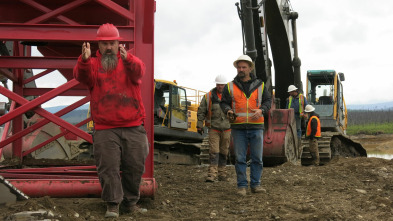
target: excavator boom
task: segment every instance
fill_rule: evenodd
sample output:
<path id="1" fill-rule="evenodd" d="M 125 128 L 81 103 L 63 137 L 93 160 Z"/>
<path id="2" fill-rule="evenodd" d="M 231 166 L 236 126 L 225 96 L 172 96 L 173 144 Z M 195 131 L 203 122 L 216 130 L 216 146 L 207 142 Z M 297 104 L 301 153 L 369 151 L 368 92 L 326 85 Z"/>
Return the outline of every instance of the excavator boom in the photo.
<path id="1" fill-rule="evenodd" d="M 303 85 L 301 81 L 300 60 L 298 53 L 296 20 L 299 16 L 297 12 L 292 10 L 289 0 L 263 0 L 259 2 L 255 0 L 241 0 L 237 7 L 242 26 L 244 53 L 250 56 L 255 63 L 254 74 L 265 82 L 267 87 L 274 96 L 272 108 L 265 118 L 264 145 L 264 162 L 274 165 L 289 161 L 297 165 L 300 161 L 305 165 L 311 157 L 308 151 L 307 142 L 301 142 L 296 135 L 296 126 L 293 109 L 284 109 L 288 95 L 287 89 L 289 85 L 295 85 L 303 94 Z M 326 163 L 334 156 L 367 156 L 364 148 L 359 144 L 351 140 L 345 135 L 347 116 L 341 82 L 344 78 L 343 73 L 336 74 L 331 71 L 326 71 L 319 73 L 315 71 L 308 71 L 307 98 L 309 103 L 316 107 L 316 111 L 321 117 L 322 130 L 328 132 L 320 142 L 321 157 Z M 323 96 L 319 95 L 317 101 L 315 92 L 321 90 L 320 87 L 326 88 L 328 92 L 334 93 L 334 99 L 327 94 Z M 331 80 L 318 86 L 317 83 L 327 79 L 332 76 Z M 313 87 L 308 83 L 313 81 Z M 271 69 L 274 66 L 274 75 Z M 332 103 L 327 103 L 330 98 Z M 269 59 L 272 54 L 272 61 Z"/>

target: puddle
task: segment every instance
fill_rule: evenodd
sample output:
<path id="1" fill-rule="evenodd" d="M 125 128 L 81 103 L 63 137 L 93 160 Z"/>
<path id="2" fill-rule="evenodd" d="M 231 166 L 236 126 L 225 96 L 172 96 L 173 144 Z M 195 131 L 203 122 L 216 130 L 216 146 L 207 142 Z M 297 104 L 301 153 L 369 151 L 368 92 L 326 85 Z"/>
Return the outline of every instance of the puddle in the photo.
<path id="1" fill-rule="evenodd" d="M 393 159 L 393 154 L 384 154 L 372 153 L 368 153 L 367 156 L 368 158 L 372 157 L 376 158 L 389 159 Z"/>

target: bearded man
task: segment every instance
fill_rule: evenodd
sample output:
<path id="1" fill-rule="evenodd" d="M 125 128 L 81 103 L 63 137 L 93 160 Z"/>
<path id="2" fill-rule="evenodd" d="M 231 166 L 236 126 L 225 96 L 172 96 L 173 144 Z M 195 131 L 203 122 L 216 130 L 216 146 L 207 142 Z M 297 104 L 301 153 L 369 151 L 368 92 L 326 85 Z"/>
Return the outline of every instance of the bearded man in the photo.
<path id="1" fill-rule="evenodd" d="M 271 96 L 269 92 L 266 88 L 263 81 L 257 78 L 252 72 L 255 66 L 251 58 L 247 55 L 242 55 L 232 63 L 237 70 L 237 75 L 233 81 L 229 82 L 224 89 L 220 105 L 224 113 L 230 118 L 234 150 L 236 158 L 235 169 L 237 176 L 237 193 L 242 196 L 246 196 L 249 185 L 251 188 L 251 193 L 262 193 L 267 191 L 261 185 L 261 179 L 263 167 L 263 141 L 264 117 L 270 109 L 271 105 Z M 249 151 L 251 160 L 250 167 L 250 183 L 247 179 L 247 154 Z"/>
<path id="2" fill-rule="evenodd" d="M 114 25 L 108 23 L 100 26 L 97 33 L 97 37 L 99 49 L 96 53 L 96 57 L 91 57 L 90 42 L 84 42 L 82 46 L 82 53 L 79 57 L 73 73 L 75 79 L 87 86 L 91 95 L 91 113 L 94 124 L 93 140 L 94 154 L 99 178 L 102 189 L 101 197 L 107 204 L 107 209 L 105 217 L 114 218 L 119 217 L 119 203 L 124 202 L 126 212 L 145 212 L 146 209 L 139 208 L 136 204 L 140 197 L 139 189 L 145 166 L 145 160 L 148 154 L 148 142 L 145 129 L 143 125 L 146 116 L 142 100 L 140 87 L 145 70 L 145 65 L 140 59 L 128 52 L 119 42 L 120 38 L 118 30 Z M 120 177 L 120 168 L 122 172 Z"/>

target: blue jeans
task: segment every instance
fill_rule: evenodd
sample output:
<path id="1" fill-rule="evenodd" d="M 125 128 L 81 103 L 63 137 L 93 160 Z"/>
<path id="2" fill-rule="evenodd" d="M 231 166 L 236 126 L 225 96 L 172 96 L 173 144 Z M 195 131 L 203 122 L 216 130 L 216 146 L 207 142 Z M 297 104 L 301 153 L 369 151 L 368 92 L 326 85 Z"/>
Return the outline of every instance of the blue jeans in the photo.
<path id="1" fill-rule="evenodd" d="M 250 150 L 250 157 L 251 161 L 250 168 L 250 188 L 260 186 L 260 180 L 262 175 L 263 165 L 262 157 L 263 153 L 263 129 L 250 129 L 246 130 L 236 129 L 232 129 L 232 133 L 234 148 L 236 159 L 235 169 L 237 176 L 237 184 L 238 188 L 247 188 L 248 184 L 246 170 L 247 172 L 247 153 L 248 147 Z"/>

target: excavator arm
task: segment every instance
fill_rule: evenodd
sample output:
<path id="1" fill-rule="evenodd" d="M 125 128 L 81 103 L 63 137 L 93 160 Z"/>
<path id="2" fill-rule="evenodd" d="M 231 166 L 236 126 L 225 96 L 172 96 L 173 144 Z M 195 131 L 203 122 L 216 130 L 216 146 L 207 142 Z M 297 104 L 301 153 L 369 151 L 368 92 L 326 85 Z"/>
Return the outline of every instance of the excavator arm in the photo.
<path id="1" fill-rule="evenodd" d="M 265 82 L 268 89 L 273 95 L 272 70 L 271 72 L 272 63 L 274 68 L 274 91 L 278 107 L 285 107 L 285 101 L 288 96 L 287 91 L 288 86 L 294 84 L 302 91 L 302 86 L 300 70 L 301 63 L 298 56 L 296 26 L 296 20 L 298 17 L 298 13 L 291 11 L 288 0 L 265 0 L 258 2 L 258 0 L 241 0 L 241 9 L 237 3 L 239 18 L 241 19 L 244 49 L 244 53 L 250 56 L 255 63 L 255 67 L 254 74 Z M 269 59 L 272 54 L 273 62 Z"/>

